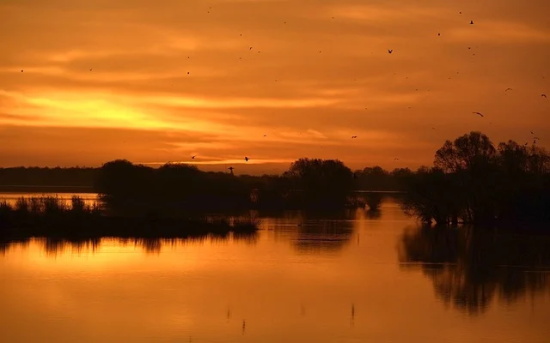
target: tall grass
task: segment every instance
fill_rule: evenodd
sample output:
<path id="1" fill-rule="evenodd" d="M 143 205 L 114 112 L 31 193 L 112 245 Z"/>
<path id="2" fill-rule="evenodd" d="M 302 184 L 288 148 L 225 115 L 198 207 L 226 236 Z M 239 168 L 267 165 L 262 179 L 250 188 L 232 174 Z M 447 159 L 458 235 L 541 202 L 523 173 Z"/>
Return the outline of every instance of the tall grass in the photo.
<path id="1" fill-rule="evenodd" d="M 4 202 L 0 203 L 0 239 L 15 239 L 31 237 L 43 237 L 80 239 L 106 237 L 104 236 L 122 237 L 173 238 L 186 237 L 192 235 L 214 234 L 245 233 L 254 233 L 257 229 L 257 220 L 248 219 L 220 218 L 216 220 L 210 220 L 206 217 L 202 220 L 145 213 L 130 216 L 118 215 L 106 215 L 98 205 L 89 206 L 82 199 L 74 195 L 69 203 L 57 197 L 27 198 L 18 198 L 14 206 Z"/>

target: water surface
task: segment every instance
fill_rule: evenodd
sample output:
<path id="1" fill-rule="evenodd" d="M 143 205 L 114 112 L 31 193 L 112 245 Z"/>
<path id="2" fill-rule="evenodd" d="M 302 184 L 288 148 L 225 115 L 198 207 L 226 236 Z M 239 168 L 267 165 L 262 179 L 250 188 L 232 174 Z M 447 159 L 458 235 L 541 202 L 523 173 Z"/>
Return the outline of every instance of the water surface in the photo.
<path id="1" fill-rule="evenodd" d="M 416 222 L 403 214 L 396 202 L 386 201 L 378 214 L 362 211 L 317 215 L 296 212 L 261 218 L 261 229 L 257 235 L 241 237 L 208 237 L 190 240 L 122 240 L 107 238 L 92 242 L 69 243 L 34 239 L 27 242 L 3 244 L 0 251 L 0 342 L 375 342 L 548 342 L 550 310 L 549 243 L 546 237 L 515 237 L 496 235 L 480 238 L 454 231 L 436 232 L 418 228 Z M 496 243 L 504 249 L 487 248 Z"/>

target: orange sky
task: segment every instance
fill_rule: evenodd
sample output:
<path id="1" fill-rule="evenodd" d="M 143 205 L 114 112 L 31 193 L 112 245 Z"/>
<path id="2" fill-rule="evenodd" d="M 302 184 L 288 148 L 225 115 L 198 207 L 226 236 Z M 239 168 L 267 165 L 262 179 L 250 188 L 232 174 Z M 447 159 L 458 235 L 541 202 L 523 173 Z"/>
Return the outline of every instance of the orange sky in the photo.
<path id="1" fill-rule="evenodd" d="M 448 0 L 306 0 L 302 1 L 250 0 L 86 0 L 0 0 L 0 166 L 32 165 L 47 166 L 95 166 L 120 157 L 139 163 L 191 162 L 217 165 L 221 168 L 241 163 L 235 172 L 279 172 L 300 157 L 338 158 L 353 169 L 376 165 L 390 168 L 431 164 L 435 150 L 448 140 L 473 130 L 483 131 L 496 143 L 510 138 L 522 143 L 532 140 L 531 130 L 541 139 L 538 144 L 550 148 L 550 100 L 540 94 L 550 94 L 550 3 L 546 0 Z M 483 119 L 471 111 L 483 112 Z M 245 165 L 244 156 L 251 158 Z"/>

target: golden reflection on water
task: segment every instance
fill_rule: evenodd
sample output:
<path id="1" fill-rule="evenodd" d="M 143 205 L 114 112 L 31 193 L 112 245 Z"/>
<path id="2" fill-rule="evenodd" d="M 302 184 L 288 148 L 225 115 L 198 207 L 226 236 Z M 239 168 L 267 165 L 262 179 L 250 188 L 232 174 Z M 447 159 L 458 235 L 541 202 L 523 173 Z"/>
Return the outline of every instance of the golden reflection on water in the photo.
<path id="1" fill-rule="evenodd" d="M 378 214 L 357 211 L 335 214 L 288 213 L 280 216 L 262 217 L 260 233 L 251 237 L 209 237 L 181 240 L 134 240 L 102 239 L 98 241 L 74 243 L 39 240 L 5 245 L 0 254 L 0 337 L 2 341 L 39 342 L 59 341 L 72 342 L 346 342 L 547 342 L 550 332 L 546 323 L 550 315 L 550 296 L 547 285 L 511 298 L 493 299 L 475 316 L 454 306 L 439 292 L 441 275 L 435 279 L 427 266 L 436 262 L 448 268 L 461 264 L 468 268 L 460 254 L 446 256 L 442 261 L 430 261 L 433 239 L 429 232 L 419 231 L 414 221 L 403 214 L 395 202 L 387 201 Z M 468 281 L 467 273 L 447 272 L 452 280 Z M 493 264 L 483 263 L 490 272 Z M 491 280 L 498 281 L 493 270 Z M 544 269 L 536 275 L 546 275 Z"/>

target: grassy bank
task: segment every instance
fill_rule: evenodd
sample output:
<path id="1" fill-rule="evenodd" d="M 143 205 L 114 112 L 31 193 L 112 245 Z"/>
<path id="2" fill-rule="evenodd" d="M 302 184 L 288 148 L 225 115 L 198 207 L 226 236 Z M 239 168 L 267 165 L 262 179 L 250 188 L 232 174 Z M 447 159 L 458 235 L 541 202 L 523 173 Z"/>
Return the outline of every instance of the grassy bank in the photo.
<path id="1" fill-rule="evenodd" d="M 86 205 L 82 199 L 76 196 L 71 199 L 70 205 L 55 197 L 27 198 L 19 198 L 14 206 L 4 202 L 0 203 L 0 236 L 4 239 L 22 239 L 30 237 L 40 237 L 78 239 L 91 239 L 104 237 L 137 238 L 183 238 L 208 234 L 225 235 L 230 233 L 239 234 L 255 233 L 257 229 L 257 223 L 251 218 L 221 218 L 213 219 L 206 216 L 199 218 L 193 218 L 178 216 L 165 217 L 153 212 L 147 212 L 134 216 L 106 215 L 99 206 Z"/>

